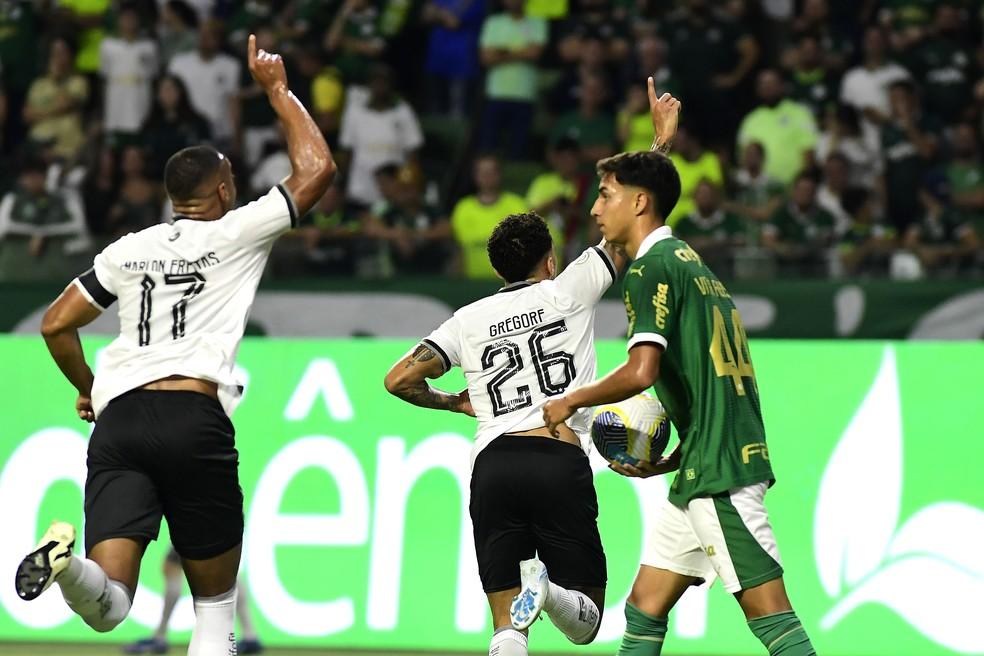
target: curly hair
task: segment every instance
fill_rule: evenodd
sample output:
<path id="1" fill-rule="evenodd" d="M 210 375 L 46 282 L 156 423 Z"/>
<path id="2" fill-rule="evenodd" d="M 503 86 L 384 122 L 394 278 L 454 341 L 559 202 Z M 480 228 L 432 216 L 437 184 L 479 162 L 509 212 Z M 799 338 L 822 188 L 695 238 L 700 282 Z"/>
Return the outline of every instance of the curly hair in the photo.
<path id="1" fill-rule="evenodd" d="M 552 249 L 552 239 L 545 221 L 534 212 L 509 215 L 497 225 L 488 242 L 487 249 L 490 261 L 494 269 L 509 283 L 527 279 L 538 264 Z"/>

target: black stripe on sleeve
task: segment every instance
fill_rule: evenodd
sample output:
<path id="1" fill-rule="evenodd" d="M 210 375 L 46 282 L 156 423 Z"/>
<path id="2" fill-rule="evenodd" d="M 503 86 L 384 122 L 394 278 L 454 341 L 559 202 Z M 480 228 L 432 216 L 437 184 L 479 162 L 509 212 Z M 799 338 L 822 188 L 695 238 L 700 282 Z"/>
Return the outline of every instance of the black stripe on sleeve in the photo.
<path id="1" fill-rule="evenodd" d="M 292 228 L 297 228 L 299 225 L 300 219 L 295 201 L 290 193 L 283 184 L 278 184 L 276 188 L 281 192 L 284 197 L 288 207 L 290 216 L 290 223 Z"/>
<path id="2" fill-rule="evenodd" d="M 117 300 L 117 297 L 104 288 L 98 279 L 93 268 L 90 269 L 78 277 L 79 282 L 97 305 L 105 310 Z"/>
<path id="3" fill-rule="evenodd" d="M 422 343 L 430 348 L 441 357 L 445 367 L 445 370 L 450 370 L 452 366 L 446 352 L 441 347 L 431 340 L 425 338 L 420 341 Z"/>
<path id="4" fill-rule="evenodd" d="M 596 246 L 591 249 L 598 253 L 605 264 L 611 276 L 614 283 L 617 279 L 617 275 L 614 264 L 607 252 Z"/>

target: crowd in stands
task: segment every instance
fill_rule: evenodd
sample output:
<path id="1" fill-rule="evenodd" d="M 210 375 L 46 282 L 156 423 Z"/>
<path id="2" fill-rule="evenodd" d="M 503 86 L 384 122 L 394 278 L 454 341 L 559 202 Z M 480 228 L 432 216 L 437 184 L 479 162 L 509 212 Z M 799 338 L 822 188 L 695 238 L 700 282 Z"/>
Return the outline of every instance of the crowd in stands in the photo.
<path id="1" fill-rule="evenodd" d="M 340 274 L 376 278 L 420 274 L 491 278 L 484 246 L 496 222 L 509 213 L 535 210 L 547 219 L 563 260 L 599 237 L 589 212 L 596 195 L 595 161 L 622 150 L 647 150 L 653 138 L 645 86 L 647 75 L 683 101 L 681 126 L 670 153 L 682 178 L 682 198 L 668 220 L 726 280 L 783 276 L 920 278 L 980 276 L 984 270 L 984 166 L 980 155 L 984 110 L 983 9 L 977 0 L 249 0 L 0 0 L 0 281 L 65 279 L 87 268 L 95 251 L 122 235 L 171 218 L 161 181 L 165 161 L 181 147 L 210 141 L 233 160 L 242 201 L 257 197 L 288 174 L 289 162 L 275 116 L 244 64 L 246 38 L 255 32 L 260 47 L 284 54 L 291 88 L 312 114 L 335 151 L 342 173 L 314 210 L 275 249 L 269 274 L 278 277 Z"/>

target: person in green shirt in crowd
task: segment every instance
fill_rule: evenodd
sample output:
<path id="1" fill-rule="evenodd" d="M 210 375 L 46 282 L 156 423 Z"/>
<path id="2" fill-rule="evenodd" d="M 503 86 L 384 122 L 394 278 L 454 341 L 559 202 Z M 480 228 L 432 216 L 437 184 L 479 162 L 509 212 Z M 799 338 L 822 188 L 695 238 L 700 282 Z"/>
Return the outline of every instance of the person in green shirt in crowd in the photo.
<path id="1" fill-rule="evenodd" d="M 960 218 L 961 223 L 970 223 L 979 235 L 984 235 L 984 165 L 980 157 L 978 132 L 974 124 L 965 122 L 957 125 L 953 130 L 950 144 L 952 157 L 947 164 L 944 172 L 949 188 L 951 205 Z"/>
<path id="2" fill-rule="evenodd" d="M 761 104 L 743 119 L 739 129 L 737 141 L 740 149 L 753 140 L 760 142 L 765 150 L 765 171 L 773 178 L 788 185 L 800 171 L 809 168 L 819 133 L 815 119 L 809 108 L 785 96 L 782 79 L 775 69 L 765 69 L 758 75 L 756 90 Z"/>
<path id="3" fill-rule="evenodd" d="M 932 193 L 926 189 L 921 189 L 920 194 L 921 203 L 925 210 L 920 219 L 907 228 L 903 238 L 903 246 L 919 259 L 923 273 L 931 275 L 955 275 L 966 272 L 976 265 L 982 244 L 981 239 L 971 224 L 963 221 L 961 214 L 945 203 L 946 199 Z"/>
<path id="4" fill-rule="evenodd" d="M 447 272 L 452 259 L 453 249 L 450 224 L 437 208 L 425 202 L 417 169 L 411 166 L 388 164 L 375 170 L 376 181 L 384 199 L 373 206 L 365 220 L 365 230 L 368 237 L 382 241 L 396 274 L 435 274 Z"/>
<path id="5" fill-rule="evenodd" d="M 375 3 L 368 0 L 345 0 L 341 8 L 336 14 L 329 30 L 325 37 L 325 49 L 334 56 L 334 64 L 342 73 L 345 83 L 363 83 L 370 67 L 385 51 L 386 42 L 381 33 L 379 11 Z"/>
<path id="6" fill-rule="evenodd" d="M 732 175 L 731 184 L 733 200 L 725 202 L 725 207 L 742 218 L 746 233 L 746 240 L 749 245 L 758 245 L 760 238 L 760 226 L 765 223 L 780 206 L 785 192 L 784 185 L 770 177 L 764 170 L 765 152 L 761 143 L 753 141 L 745 145 L 741 153 L 740 162 L 741 166 Z"/>
<path id="7" fill-rule="evenodd" d="M 510 192 L 501 190 L 501 170 L 498 158 L 493 155 L 482 155 L 475 159 L 473 174 L 477 192 L 459 200 L 452 211 L 451 224 L 454 237 L 460 249 L 462 261 L 461 268 L 464 276 L 473 279 L 496 279 L 496 272 L 489 262 L 486 250 L 487 242 L 495 227 L 504 216 L 526 212 L 530 209 L 522 197 Z"/>
<path id="8" fill-rule="evenodd" d="M 695 206 L 693 210 L 678 221 L 674 228 L 675 234 L 699 252 L 709 267 L 722 273 L 724 278 L 731 278 L 733 274 L 733 250 L 745 243 L 746 232 L 741 218 L 724 208 L 721 203 L 721 191 L 718 186 L 706 179 L 702 179 L 698 184 L 694 194 Z"/>
<path id="9" fill-rule="evenodd" d="M 666 638 L 669 613 L 689 588 L 717 575 L 742 608 L 751 630 L 773 656 L 810 656 L 816 653 L 787 596 L 778 549 L 764 502 L 766 491 L 775 481 L 767 444 L 757 382 L 746 334 L 730 293 L 691 246 L 675 237 L 665 221 L 680 193 L 680 182 L 671 160 L 659 152 L 624 153 L 599 162 L 600 194 L 593 213 L 609 243 L 622 247 L 632 262 L 622 282 L 628 323 L 628 360 L 595 383 L 569 390 L 544 405 L 544 422 L 553 430 L 580 408 L 622 401 L 653 387 L 680 436 L 680 443 L 669 456 L 632 465 L 612 464 L 611 468 L 624 476 L 645 477 L 678 471 L 657 519 L 625 607 L 627 625 L 618 654 L 622 656 L 660 656 Z"/>
<path id="10" fill-rule="evenodd" d="M 836 102 L 839 84 L 839 79 L 825 64 L 819 38 L 812 34 L 805 34 L 800 37 L 793 55 L 793 64 L 790 71 L 791 81 L 790 99 L 810 109 L 815 119 L 821 118 L 827 108 Z"/>
<path id="11" fill-rule="evenodd" d="M 978 72 L 975 62 L 974 44 L 968 37 L 967 27 L 956 4 L 952 2 L 942 2 L 936 7 L 933 23 L 925 40 L 917 47 L 902 53 L 903 59 L 916 78 L 923 81 L 926 111 L 948 124 L 966 117 L 972 108 L 972 85 Z"/>
<path id="12" fill-rule="evenodd" d="M 886 209 L 890 221 L 902 234 L 909 225 L 920 220 L 922 208 L 920 193 L 924 180 L 937 154 L 939 124 L 934 118 L 925 114 L 921 111 L 915 86 L 910 80 L 902 80 L 891 84 L 889 91 L 892 118 L 881 126 L 881 146 L 884 159 L 884 181 Z"/>
<path id="13" fill-rule="evenodd" d="M 891 257 L 897 248 L 897 236 L 894 229 L 876 220 L 874 197 L 872 193 L 862 187 L 852 187 L 843 194 L 841 205 L 851 218 L 851 223 L 840 238 L 837 247 L 842 274 L 853 277 L 865 275 L 872 276 L 884 276 L 888 274 Z"/>
<path id="14" fill-rule="evenodd" d="M 689 125 L 685 126 L 681 125 L 676 136 L 674 148 L 670 156 L 681 182 L 681 197 L 667 217 L 667 224 L 673 226 L 681 218 L 694 209 L 694 193 L 700 180 L 706 179 L 717 185 L 724 185 L 724 174 L 720 160 L 716 153 L 704 148 L 696 133 L 691 130 Z"/>
<path id="15" fill-rule="evenodd" d="M 608 90 L 605 78 L 599 75 L 588 74 L 581 77 L 581 91 L 578 109 L 566 113 L 559 117 L 550 132 L 550 143 L 555 144 L 564 138 L 574 139 L 580 145 L 582 161 L 586 163 L 593 163 L 614 153 L 616 138 L 614 117 L 604 108 L 608 95 Z"/>
<path id="16" fill-rule="evenodd" d="M 798 175 L 792 186 L 788 202 L 780 206 L 763 228 L 762 234 L 763 246 L 774 255 L 779 265 L 780 273 L 821 276 L 827 273 L 827 252 L 835 237 L 835 222 L 834 217 L 817 204 L 817 181 L 807 172 Z"/>

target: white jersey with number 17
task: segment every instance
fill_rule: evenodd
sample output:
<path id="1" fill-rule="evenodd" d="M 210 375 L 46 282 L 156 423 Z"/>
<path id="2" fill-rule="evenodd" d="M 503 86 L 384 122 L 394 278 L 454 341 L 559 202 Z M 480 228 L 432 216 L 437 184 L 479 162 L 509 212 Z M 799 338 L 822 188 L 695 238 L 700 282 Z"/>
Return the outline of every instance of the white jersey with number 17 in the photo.
<path id="1" fill-rule="evenodd" d="M 591 247 L 554 279 L 535 283 L 521 282 L 508 285 L 494 295 L 463 307 L 423 341 L 442 358 L 447 369 L 460 365 L 466 378 L 470 397 L 479 424 L 472 453 L 472 464 L 483 449 L 500 435 L 543 427 L 542 407 L 550 398 L 561 394 L 570 387 L 581 387 L 595 379 L 594 321 L 596 304 L 615 279 L 615 267 L 607 253 L 600 248 Z M 581 409 L 566 422 L 578 436 L 585 452 L 589 452 L 591 409 Z"/>
<path id="2" fill-rule="evenodd" d="M 160 224 L 118 239 L 96 256 L 93 268 L 72 281 L 92 304 L 103 311 L 119 300 L 120 335 L 102 352 L 92 391 L 92 403 L 96 417 L 112 399 L 154 380 L 177 375 L 212 381 L 220 385 L 220 400 L 229 414 L 241 395 L 242 383 L 234 374 L 235 359 L 255 292 L 274 240 L 297 223 L 298 217 L 293 198 L 281 184 L 264 196 L 211 222 L 177 217 L 173 224 Z"/>

